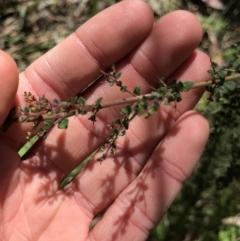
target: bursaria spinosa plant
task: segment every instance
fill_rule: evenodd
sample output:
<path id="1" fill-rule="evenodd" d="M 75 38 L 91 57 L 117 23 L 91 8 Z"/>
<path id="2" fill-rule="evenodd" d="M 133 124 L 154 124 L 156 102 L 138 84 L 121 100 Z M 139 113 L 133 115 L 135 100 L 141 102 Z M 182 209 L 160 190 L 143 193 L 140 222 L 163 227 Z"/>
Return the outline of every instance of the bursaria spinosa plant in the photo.
<path id="1" fill-rule="evenodd" d="M 2 131 L 6 131 L 14 123 L 25 123 L 32 122 L 32 129 L 26 135 L 26 144 L 20 149 L 18 153 L 24 162 L 24 156 L 39 139 L 47 137 L 51 129 L 56 126 L 61 129 L 68 129 L 69 117 L 90 113 L 87 118 L 94 124 L 97 122 L 97 114 L 103 109 L 118 105 L 122 106 L 120 113 L 121 117 L 116 119 L 111 123 L 105 123 L 111 132 L 102 145 L 98 148 L 64 179 L 61 185 L 62 189 L 71 180 L 96 153 L 102 153 L 97 160 L 102 163 L 109 155 L 114 155 L 117 151 L 115 141 L 125 135 L 135 115 L 143 115 L 147 119 L 160 109 L 162 105 L 171 105 L 174 109 L 178 102 L 182 101 L 182 93 L 190 91 L 195 88 L 205 87 L 208 92 L 208 100 L 211 101 L 222 97 L 225 89 L 239 89 L 236 84 L 236 80 L 240 79 L 240 69 L 236 65 L 234 70 L 227 68 L 219 68 L 217 64 L 212 62 L 212 66 L 209 72 L 210 77 L 208 81 L 197 83 L 190 81 L 160 78 L 157 85 L 150 93 L 142 94 L 141 90 L 141 86 L 137 86 L 131 91 L 121 80 L 121 73 L 117 72 L 113 65 L 109 71 L 100 73 L 109 86 L 117 86 L 121 92 L 127 92 L 130 97 L 107 102 L 102 98 L 96 99 L 94 103 L 86 103 L 86 100 L 80 96 L 76 96 L 64 101 L 60 101 L 56 99 L 50 101 L 45 95 L 38 98 L 34 96 L 31 92 L 23 92 L 25 103 L 24 107 L 13 106 L 7 118 L 1 128 Z"/>

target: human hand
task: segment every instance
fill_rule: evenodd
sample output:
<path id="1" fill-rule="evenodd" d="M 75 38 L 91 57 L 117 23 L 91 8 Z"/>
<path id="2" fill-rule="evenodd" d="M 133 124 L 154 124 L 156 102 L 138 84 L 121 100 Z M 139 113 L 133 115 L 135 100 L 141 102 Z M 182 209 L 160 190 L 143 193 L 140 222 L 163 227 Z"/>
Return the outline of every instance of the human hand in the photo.
<path id="1" fill-rule="evenodd" d="M 160 220 L 180 190 L 183 183 L 192 172 L 201 154 L 208 137 L 208 124 L 200 114 L 189 110 L 193 108 L 202 94 L 202 90 L 196 89 L 184 94 L 183 100 L 175 109 L 163 106 L 159 112 L 147 120 L 140 116 L 134 117 L 126 136 L 117 140 L 117 155 L 106 159 L 101 165 L 94 159 L 90 161 L 80 174 L 63 190 L 59 190 L 59 184 L 64 177 L 102 143 L 109 133 L 105 126 L 118 116 L 119 106 L 99 111 L 97 122 L 94 126 L 83 116 L 72 118 L 67 132 L 54 128 L 46 139 L 37 145 L 25 161 L 21 162 L 16 150 L 25 142 L 26 131 L 31 127 L 25 124 L 18 124 L 10 128 L 6 134 L 2 134 L 0 143 L 1 157 L 0 180 L 1 226 L 0 240 L 105 240 L 145 240 L 151 230 Z M 200 52 L 194 52 L 201 39 L 201 27 L 197 19 L 190 13 L 183 11 L 172 12 L 153 25 L 153 16 L 151 11 L 143 1 L 130 0 L 121 2 L 100 13 L 82 26 L 73 34 L 35 62 L 20 74 L 18 90 L 18 75 L 16 66 L 11 58 L 3 52 L 0 52 L 0 65 L 2 69 L 0 75 L 1 86 L 0 93 L 2 100 L 0 108 L 0 125 L 5 120 L 14 100 L 16 105 L 23 105 L 22 93 L 27 90 L 40 97 L 44 94 L 50 99 L 56 98 L 63 100 L 75 95 L 83 89 L 104 70 L 116 63 L 117 70 L 122 72 L 121 78 L 130 89 L 140 85 L 145 93 L 157 83 L 157 77 L 168 76 L 183 80 L 205 81 L 208 77 L 207 72 L 210 64 L 207 56 Z M 82 94 L 90 104 L 100 97 L 108 101 L 122 98 L 122 93 L 99 81 Z M 105 214 L 90 232 L 89 227 L 94 217 L 103 210 Z"/>

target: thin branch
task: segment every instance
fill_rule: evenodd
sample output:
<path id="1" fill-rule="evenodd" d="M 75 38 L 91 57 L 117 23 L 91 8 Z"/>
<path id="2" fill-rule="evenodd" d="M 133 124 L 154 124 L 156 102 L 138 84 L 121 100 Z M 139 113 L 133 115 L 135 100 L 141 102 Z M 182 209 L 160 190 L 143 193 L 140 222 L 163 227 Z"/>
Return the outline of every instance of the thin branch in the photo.
<path id="1" fill-rule="evenodd" d="M 53 120 L 71 117 L 72 116 L 74 116 L 79 113 L 79 111 L 83 108 L 85 108 L 86 112 L 89 112 L 94 111 L 95 105 L 93 104 L 82 106 L 84 105 L 78 104 L 73 105 L 75 106 L 71 106 L 71 109 L 67 112 L 54 113 L 50 115 L 49 115 L 45 113 L 41 114 L 42 113 L 29 113 L 25 114 L 21 112 L 17 112 L 12 115 L 11 117 L 11 121 L 14 122 L 23 122 L 21 123 L 29 122 L 33 122 L 49 120 Z M 119 105 L 123 105 L 130 104 L 142 99 L 142 98 L 146 98 L 149 100 L 154 98 L 150 93 L 146 94 L 137 96 L 132 96 L 132 97 L 115 100 L 107 103 L 103 103 L 102 102 L 98 109 L 102 109 L 111 107 Z M 218 79 L 213 81 L 212 79 L 204 82 L 195 83 L 191 89 L 195 88 L 204 87 L 211 85 L 220 83 L 222 80 Z M 225 82 L 240 79 L 240 74 L 235 74 L 237 75 L 227 76 L 224 81 Z M 61 107 L 68 107 L 69 103 L 65 102 L 61 102 L 63 103 L 60 103 Z"/>
<path id="2" fill-rule="evenodd" d="M 222 80 L 218 79 L 219 80 L 214 80 L 214 83 L 213 80 L 209 80 L 205 82 L 203 82 L 195 83 L 193 87 L 191 88 L 196 88 L 203 87 L 215 84 L 218 84 L 222 82 Z M 224 79 L 224 82 L 226 82 L 234 80 L 240 79 L 240 74 L 234 74 L 236 75 L 228 76 Z"/>

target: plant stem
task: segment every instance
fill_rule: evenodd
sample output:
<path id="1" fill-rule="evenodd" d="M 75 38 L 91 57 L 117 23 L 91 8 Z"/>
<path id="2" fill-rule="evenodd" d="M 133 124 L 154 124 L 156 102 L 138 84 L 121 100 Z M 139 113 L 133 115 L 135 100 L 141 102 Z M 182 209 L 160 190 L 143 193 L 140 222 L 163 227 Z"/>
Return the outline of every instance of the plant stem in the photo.
<path id="1" fill-rule="evenodd" d="M 215 84 L 221 83 L 221 81 L 219 78 L 218 80 L 214 80 L 214 83 L 213 80 L 209 80 L 205 82 L 203 82 L 195 83 L 193 87 L 191 88 L 196 88 L 209 86 Z M 226 77 L 224 81 L 225 82 L 231 81 L 234 80 L 240 79 L 240 74 L 234 74 L 236 75 L 228 76 Z"/>
<path id="2" fill-rule="evenodd" d="M 53 120 L 61 118 L 67 118 L 71 116 L 75 116 L 77 110 L 82 108 L 82 105 L 78 104 L 76 104 L 70 108 L 72 109 L 68 112 L 55 113 L 51 115 L 44 114 L 40 115 L 37 113 L 29 113 L 27 117 L 23 122 L 32 122 L 39 121 L 39 118 L 41 118 L 41 121 L 49 120 Z M 147 94 L 136 96 L 132 96 L 132 97 L 115 100 L 107 103 L 103 103 L 102 102 L 98 109 L 102 109 L 120 105 L 130 104 L 135 102 L 143 98 L 147 98 L 149 99 L 153 98 L 150 92 Z M 220 83 L 222 81 L 219 79 L 217 80 L 209 80 L 205 82 L 203 82 L 195 83 L 192 88 L 206 87 L 207 86 Z M 22 122 L 18 120 L 24 115 L 21 113 L 17 113 L 12 116 L 11 121 L 14 122 Z M 240 79 L 240 74 L 236 74 L 236 75 L 229 76 L 225 78 L 225 82 L 234 80 L 239 79 Z M 93 111 L 95 105 L 86 105 L 85 107 L 87 112 Z M 60 103 L 62 104 L 60 105 L 64 107 L 64 103 Z"/>
<path id="3" fill-rule="evenodd" d="M 80 172 L 98 151 L 99 149 L 99 148 L 97 149 L 88 156 L 88 157 L 75 168 L 61 181 L 60 185 L 60 189 L 62 189 L 74 179 L 79 172 L 80 174 Z"/>
<path id="4" fill-rule="evenodd" d="M 38 135 L 34 135 L 36 136 L 33 136 L 30 140 L 25 143 L 23 147 L 22 146 L 18 152 L 19 156 L 22 158 L 32 147 L 39 139 L 41 137 Z"/>
<path id="5" fill-rule="evenodd" d="M 11 115 L 11 117 L 10 122 L 35 122 L 51 120 L 61 120 L 61 119 L 70 117 L 76 115 L 77 110 L 81 110 L 82 107 L 83 109 L 83 105 L 79 104 L 75 104 L 75 105 L 70 107 L 72 108 L 67 112 L 54 113 L 51 115 L 35 113 L 28 113 L 27 116 L 26 120 L 22 121 L 20 121 L 20 118 L 25 117 L 23 112 L 22 114 L 17 112 Z M 154 98 L 151 93 L 150 93 L 142 95 L 129 97 L 130 98 L 124 98 L 119 100 L 115 100 L 107 103 L 103 103 L 102 102 L 98 109 L 102 109 L 119 105 L 124 105 L 128 104 L 135 103 L 143 98 L 147 98 L 149 100 Z M 32 147 L 41 137 L 41 135 L 37 134 L 36 133 L 18 152 L 19 156 L 22 157 L 29 151 Z M 219 79 L 215 80 L 212 79 L 204 82 L 195 83 L 192 87 L 191 89 L 195 88 L 204 87 L 215 84 L 221 83 L 222 80 Z M 227 76 L 224 80 L 224 82 L 240 79 L 240 74 L 236 74 L 231 76 Z M 85 105 L 86 112 L 93 111 L 95 107 L 94 103 L 91 105 Z M 66 107 L 70 104 L 66 102 L 62 102 L 61 105 L 62 107 Z M 134 112 L 133 117 L 135 114 Z"/>

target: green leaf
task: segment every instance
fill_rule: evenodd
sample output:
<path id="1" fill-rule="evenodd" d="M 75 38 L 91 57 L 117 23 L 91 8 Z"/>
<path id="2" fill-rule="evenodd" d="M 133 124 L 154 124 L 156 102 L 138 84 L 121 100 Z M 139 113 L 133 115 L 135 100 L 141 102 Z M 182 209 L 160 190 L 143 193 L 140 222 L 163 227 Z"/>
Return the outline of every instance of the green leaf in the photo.
<path id="1" fill-rule="evenodd" d="M 61 129 L 67 129 L 69 120 L 66 118 L 67 119 L 62 119 L 58 124 L 58 128 Z"/>
<path id="2" fill-rule="evenodd" d="M 131 112 L 131 108 L 128 104 L 126 107 L 123 107 L 120 114 L 126 116 L 130 114 Z"/>
<path id="3" fill-rule="evenodd" d="M 114 63 L 111 67 L 112 72 L 115 72 L 115 65 Z"/>
<path id="4" fill-rule="evenodd" d="M 157 102 L 155 102 L 153 106 L 149 109 L 148 110 L 148 111 L 145 117 L 147 119 L 148 118 L 156 112 L 159 108 L 159 103 Z"/>
<path id="5" fill-rule="evenodd" d="M 47 100 L 44 94 L 40 99 L 39 97 L 39 101 L 43 103 L 43 104 L 47 104 L 49 102 L 48 99 Z"/>
<path id="6" fill-rule="evenodd" d="M 214 69 L 218 67 L 218 65 L 215 61 L 214 63 L 211 59 L 211 67 Z"/>
<path id="7" fill-rule="evenodd" d="M 146 97 L 141 98 L 139 101 L 138 99 L 137 105 L 135 109 L 137 114 L 140 115 L 146 110 L 148 105 L 147 106 L 147 101 Z"/>
<path id="8" fill-rule="evenodd" d="M 50 128 L 54 125 L 54 122 L 51 120 L 45 120 L 44 123 L 44 130 L 48 130 Z"/>
<path id="9" fill-rule="evenodd" d="M 29 108 L 30 112 L 35 113 L 37 110 L 35 106 L 30 106 Z"/>
<path id="10" fill-rule="evenodd" d="M 74 98 L 73 96 L 70 100 L 70 105 L 73 106 L 76 104 L 78 97 L 76 95 Z"/>
<path id="11" fill-rule="evenodd" d="M 18 120 L 19 124 L 20 123 L 26 122 L 28 118 L 26 117 L 19 117 Z"/>
<path id="12" fill-rule="evenodd" d="M 120 125 L 121 124 L 121 120 L 120 119 L 116 119 L 114 122 L 115 124 Z"/>
<path id="13" fill-rule="evenodd" d="M 212 76 L 216 73 L 211 69 L 207 71 L 210 76 Z"/>
<path id="14" fill-rule="evenodd" d="M 129 126 L 129 120 L 125 118 L 123 122 L 122 123 L 125 129 L 128 130 Z"/>
<path id="15" fill-rule="evenodd" d="M 84 107 L 85 108 L 81 108 L 79 111 L 79 112 L 81 115 L 85 115 L 87 112 L 86 108 Z"/>
<path id="16" fill-rule="evenodd" d="M 85 105 L 85 99 L 83 97 L 79 97 L 77 101 L 77 103 L 81 105 Z"/>
<path id="17" fill-rule="evenodd" d="M 156 90 L 151 92 L 151 95 L 154 97 L 159 98 L 157 99 L 162 100 L 165 96 L 167 92 L 168 91 L 166 87 L 161 87 Z"/>
<path id="18" fill-rule="evenodd" d="M 177 92 L 181 91 L 183 88 L 183 82 L 182 81 L 178 81 L 176 84 L 176 88 Z"/>
<path id="19" fill-rule="evenodd" d="M 98 98 L 95 102 L 95 108 L 98 109 L 102 106 L 101 105 L 102 97 Z"/>
<path id="20" fill-rule="evenodd" d="M 183 91 L 186 92 L 190 90 L 191 90 L 194 85 L 194 82 L 188 81 L 184 82 L 183 83 Z"/>
<path id="21" fill-rule="evenodd" d="M 116 73 L 115 78 L 118 79 L 120 78 L 122 73 L 121 72 L 117 72 L 119 73 Z"/>
<path id="22" fill-rule="evenodd" d="M 169 103 L 175 100 L 174 94 L 170 93 L 168 93 L 166 97 L 167 97 L 167 100 Z"/>
<path id="23" fill-rule="evenodd" d="M 141 87 L 138 86 L 136 87 L 135 88 L 133 91 L 134 94 L 138 96 L 141 94 Z"/>
<path id="24" fill-rule="evenodd" d="M 116 149 L 115 148 L 111 148 L 110 151 L 110 155 L 112 155 L 112 156 L 116 154 Z"/>
<path id="25" fill-rule="evenodd" d="M 166 106 L 169 106 L 171 104 L 169 102 L 165 101 L 162 103 Z"/>
<path id="26" fill-rule="evenodd" d="M 24 107 L 24 113 L 29 113 L 29 108 L 28 107 Z"/>
<path id="27" fill-rule="evenodd" d="M 238 84 L 234 81 L 228 81 L 230 82 L 226 82 L 224 85 L 228 90 L 232 91 L 236 89 L 237 85 Z"/>
<path id="28" fill-rule="evenodd" d="M 114 81 L 109 81 L 108 83 L 110 84 L 108 85 L 112 87 L 115 83 Z"/>
<path id="29" fill-rule="evenodd" d="M 227 72 L 223 70 L 221 70 L 217 73 L 219 74 L 219 78 L 221 79 L 225 79 L 226 75 L 227 77 Z"/>
<path id="30" fill-rule="evenodd" d="M 54 113 L 52 111 L 47 111 L 46 115 L 50 116 Z"/>
<path id="31" fill-rule="evenodd" d="M 182 100 L 181 93 L 176 93 L 175 96 L 175 101 L 180 102 Z"/>
<path id="32" fill-rule="evenodd" d="M 127 90 L 127 86 L 123 86 L 120 88 L 121 92 L 126 92 Z"/>
<path id="33" fill-rule="evenodd" d="M 120 136 L 124 136 L 126 132 L 127 131 L 121 131 L 117 134 Z"/>
<path id="34" fill-rule="evenodd" d="M 60 104 L 60 106 L 64 107 L 62 108 L 69 106 L 69 101 L 62 101 Z"/>

